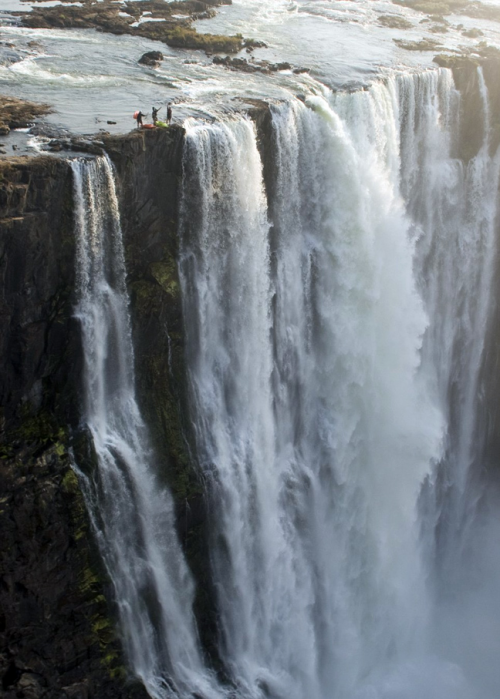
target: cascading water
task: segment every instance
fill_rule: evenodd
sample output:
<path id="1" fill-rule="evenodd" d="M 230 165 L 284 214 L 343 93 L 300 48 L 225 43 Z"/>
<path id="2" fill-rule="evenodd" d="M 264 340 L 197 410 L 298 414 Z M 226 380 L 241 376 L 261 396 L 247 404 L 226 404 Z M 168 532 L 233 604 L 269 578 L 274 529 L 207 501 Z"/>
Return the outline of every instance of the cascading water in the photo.
<path id="1" fill-rule="evenodd" d="M 490 157 L 491 130 L 487 92 L 482 73 L 478 67 L 483 123 L 476 126 L 484 132 L 483 143 L 477 155 L 467 165 L 451 156 L 454 146 L 451 136 L 457 131 L 458 95 L 453 89 L 450 73 L 443 71 L 430 76 L 425 105 L 418 101 L 413 82 L 401 82 L 402 112 L 408 114 L 408 103 L 414 103 L 420 116 L 419 126 L 403 121 L 403 150 L 407 156 L 402 161 L 402 182 L 419 240 L 415 267 L 431 321 L 424 348 L 424 364 L 430 373 L 441 409 L 446 416 L 447 442 L 443 464 L 436 472 L 442 480 L 435 492 L 442 500 L 438 536 L 440 566 L 456 565 L 456 557 L 467 542 L 466 528 L 474 522 L 477 496 L 470 476 L 479 469 L 470 468 L 481 453 L 480 435 L 475 424 L 479 389 L 478 384 L 489 317 L 496 245 L 497 207 L 500 157 Z M 443 139 L 441 119 L 453 126 Z M 416 140 L 420 144 L 421 156 L 412 145 Z"/>
<path id="2" fill-rule="evenodd" d="M 112 168 L 106 158 L 72 161 L 74 184 L 79 299 L 76 314 L 81 323 L 85 365 L 85 420 L 90 432 L 98 462 L 96 470 L 89 478 L 79 473 L 104 560 L 114 584 L 124 644 L 133 672 L 141 679 L 152 697 L 157 699 L 198 690 L 211 697 L 211 681 L 202 664 L 192 612 L 193 584 L 175 533 L 173 503 L 170 495 L 158 481 L 155 460 L 135 396 L 134 360 L 131 334 L 122 236 Z"/>
<path id="3" fill-rule="evenodd" d="M 477 128 L 484 136 L 478 154 L 466 163 L 451 156 L 457 148 L 459 97 L 446 70 L 430 77 L 426 110 L 410 81 L 401 82 L 401 110 L 408 115 L 408 104 L 415 104 L 421 119 L 418 125 L 402 119 L 402 182 L 418 240 L 415 268 L 431 322 L 423 347 L 423 364 L 446 421 L 445 447 L 441 463 L 434 470 L 422 493 L 422 522 L 430 555 L 430 573 L 434 576 L 435 612 L 433 637 L 439 652 L 455 659 L 485 694 L 470 688 L 468 696 L 496 696 L 500 679 L 491 660 L 500 651 L 497 589 L 500 557 L 498 516 L 489 510 L 484 482 L 482 461 L 487 424 L 479 418 L 484 392 L 480 380 L 495 293 L 494 274 L 497 252 L 500 151 L 491 156 L 491 125 L 488 95 L 482 72 L 478 67 L 479 98 Z M 424 156 L 417 154 L 416 141 Z"/>
<path id="4" fill-rule="evenodd" d="M 498 597 L 468 585 L 464 572 L 472 561 L 480 571 L 478 524 L 480 434 L 477 414 L 484 346 L 491 311 L 500 156 L 491 154 L 491 124 L 486 86 L 479 70 L 484 138 L 479 152 L 467 163 L 456 157 L 460 99 L 448 70 L 393 76 L 363 92 L 334 94 L 329 91 L 272 106 L 272 139 L 265 184 L 254 124 L 241 116 L 210 124 L 186 122 L 179 253 L 191 412 L 199 464 L 204 473 L 210 507 L 211 571 L 216 600 L 223 683 L 204 664 L 192 611 L 193 583 L 175 535 L 172 499 L 157 478 L 157 466 L 135 396 L 133 358 L 122 239 L 112 169 L 106 158 L 74 161 L 79 303 L 85 359 L 85 415 L 99 464 L 92 476 L 80 475 L 103 556 L 114 583 L 125 647 L 133 670 L 154 699 L 170 697 L 308 699 L 494 699 L 500 678 L 492 659 L 498 646 L 499 615 L 492 612 L 486 640 L 460 618 L 478 616 L 480 629 Z M 479 650 L 468 654 L 468 632 Z"/>
<path id="5" fill-rule="evenodd" d="M 274 142 L 267 205 L 254 127 L 245 118 L 208 125 L 188 124 L 185 143 L 180 262 L 192 407 L 200 465 L 207 477 L 212 513 L 212 566 L 220 618 L 220 654 L 232 680 L 243 695 L 324 699 L 399 699 L 491 697 L 487 682 L 477 684 L 448 636 L 436 633 L 440 593 L 465 563 L 454 554 L 464 526 L 473 526 L 475 494 L 467 490 L 477 442 L 475 427 L 478 385 L 491 292 L 499 160 L 490 156 L 487 94 L 481 75 L 485 139 L 479 153 L 466 165 L 455 157 L 460 97 L 447 70 L 392 77 L 358 93 L 334 95 L 328 92 L 273 107 Z M 440 583 L 435 583 L 434 568 L 443 568 Z"/>

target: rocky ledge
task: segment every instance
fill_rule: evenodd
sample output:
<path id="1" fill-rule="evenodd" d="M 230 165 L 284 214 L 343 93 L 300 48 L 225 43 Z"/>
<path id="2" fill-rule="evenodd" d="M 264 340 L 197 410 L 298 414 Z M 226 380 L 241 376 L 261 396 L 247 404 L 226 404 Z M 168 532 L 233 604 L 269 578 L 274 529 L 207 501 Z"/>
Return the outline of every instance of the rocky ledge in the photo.
<path id="1" fill-rule="evenodd" d="M 24 100 L 0 95 L 0 135 L 7 135 L 12 128 L 24 128 L 33 124 L 35 118 L 49 113 L 51 109 L 50 105 L 39 104 Z"/>

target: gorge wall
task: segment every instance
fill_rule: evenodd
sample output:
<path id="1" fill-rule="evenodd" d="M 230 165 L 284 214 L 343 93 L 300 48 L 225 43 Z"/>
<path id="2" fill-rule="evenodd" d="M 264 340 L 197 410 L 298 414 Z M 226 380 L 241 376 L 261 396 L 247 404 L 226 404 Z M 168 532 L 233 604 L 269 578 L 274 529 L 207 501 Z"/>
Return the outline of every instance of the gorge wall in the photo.
<path id="1" fill-rule="evenodd" d="M 1 609 L 1 674 L 5 696 L 39 697 L 141 696 L 141 688 L 124 686 L 127 675 L 114 629 L 110 587 L 91 536 L 83 498 L 70 465 L 70 451 L 76 454 L 78 462 L 92 468 L 94 454 L 80 423 L 82 355 L 80 329 L 75 317 L 75 249 L 71 168 L 64 158 L 42 157 L 1 163 L 2 354 L 1 415 L 2 441 L 1 489 L 2 493 Z M 186 534 L 199 514 L 195 496 L 190 508 L 187 492 L 200 492 L 190 479 L 180 422 L 182 411 L 182 337 L 175 258 L 178 179 L 181 165 L 182 128 L 173 128 L 167 132 L 135 133 L 123 138 L 110 138 L 106 145 L 120 175 L 123 222 L 134 313 L 134 333 L 137 338 L 136 353 L 141 396 L 157 442 L 172 445 L 169 453 L 162 452 L 173 484 L 179 494 L 179 526 Z M 177 386 L 164 359 L 170 351 Z"/>
<path id="2" fill-rule="evenodd" d="M 0 381 L 1 432 L 0 507 L 0 675 L 4 697 L 92 699 L 145 697 L 143 688 L 128 677 L 116 631 L 112 589 L 94 543 L 83 499 L 70 464 L 73 453 L 79 466 L 89 471 L 96 465 L 91 443 L 81 424 L 81 379 L 83 363 L 79 325 L 75 318 L 75 249 L 71 168 L 65 158 L 45 157 L 0 161 L 0 272 L 2 283 L 0 302 L 0 356 L 3 369 Z M 179 199 L 184 131 L 180 127 L 104 138 L 104 148 L 116 168 L 130 297 L 139 401 L 162 465 L 162 472 L 174 496 L 180 540 L 198 586 L 195 607 L 203 648 L 217 667 L 213 598 L 207 561 L 206 508 L 203 485 L 193 465 L 190 450 L 193 441 L 188 413 L 181 300 L 177 267 Z M 473 134 L 481 101 L 475 62 L 459 61 L 449 64 L 464 98 L 463 133 L 456 152 L 464 161 L 473 157 L 481 146 Z M 485 452 L 493 469 L 498 458 L 500 434 L 497 394 L 500 381 L 496 315 L 492 326 L 485 368 L 484 414 L 490 422 Z M 272 200 L 273 174 L 271 116 L 265 104 L 255 106 L 249 113 L 256 123 L 268 197 Z M 489 90 L 495 140 L 500 138 L 500 87 L 497 82 L 499 58 L 484 59 L 484 75 Z"/>

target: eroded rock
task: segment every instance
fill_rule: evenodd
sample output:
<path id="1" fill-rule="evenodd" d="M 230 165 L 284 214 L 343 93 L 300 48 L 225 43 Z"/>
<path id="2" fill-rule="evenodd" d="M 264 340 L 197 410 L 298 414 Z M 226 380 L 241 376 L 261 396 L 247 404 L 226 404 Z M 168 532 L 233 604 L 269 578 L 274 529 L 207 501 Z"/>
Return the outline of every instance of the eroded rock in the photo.
<path id="1" fill-rule="evenodd" d="M 17 98 L 0 95 L 0 135 L 5 135 L 9 133 L 11 128 L 24 128 L 33 123 L 34 119 L 50 112 L 52 108 L 48 105 L 35 103 Z"/>

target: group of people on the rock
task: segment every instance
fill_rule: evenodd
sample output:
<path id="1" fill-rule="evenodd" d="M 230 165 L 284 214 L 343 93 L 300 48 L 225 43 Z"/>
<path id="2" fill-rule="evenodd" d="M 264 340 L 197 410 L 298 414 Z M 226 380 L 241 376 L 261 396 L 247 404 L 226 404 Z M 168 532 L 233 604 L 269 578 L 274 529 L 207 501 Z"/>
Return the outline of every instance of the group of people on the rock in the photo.
<path id="1" fill-rule="evenodd" d="M 152 125 L 157 125 L 166 126 L 171 124 L 172 118 L 172 107 L 170 102 L 167 107 L 167 114 L 165 122 L 159 120 L 158 117 L 159 108 L 152 107 Z M 144 127 L 143 118 L 147 116 L 142 111 L 138 111 L 133 115 L 137 122 L 137 128 Z M 145 125 L 150 127 L 151 125 Z"/>

